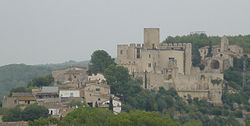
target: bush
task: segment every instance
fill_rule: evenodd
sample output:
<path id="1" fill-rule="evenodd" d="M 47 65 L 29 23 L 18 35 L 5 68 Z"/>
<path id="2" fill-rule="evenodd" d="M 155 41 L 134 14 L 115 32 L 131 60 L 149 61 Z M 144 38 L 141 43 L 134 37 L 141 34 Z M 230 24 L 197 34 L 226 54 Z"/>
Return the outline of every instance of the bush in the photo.
<path id="1" fill-rule="evenodd" d="M 28 106 L 23 110 L 22 115 L 22 119 L 25 121 L 32 121 L 41 117 L 47 118 L 48 117 L 48 113 L 49 113 L 48 109 L 42 106 L 40 106 L 36 104 L 32 104 Z"/>
<path id="2" fill-rule="evenodd" d="M 22 111 L 19 107 L 15 107 L 15 108 L 8 109 L 4 114 L 2 118 L 3 121 L 5 122 L 20 121 L 22 120 Z"/>
<path id="3" fill-rule="evenodd" d="M 236 111 L 232 113 L 233 115 L 234 116 L 238 118 L 242 118 L 243 116 L 242 111 Z"/>

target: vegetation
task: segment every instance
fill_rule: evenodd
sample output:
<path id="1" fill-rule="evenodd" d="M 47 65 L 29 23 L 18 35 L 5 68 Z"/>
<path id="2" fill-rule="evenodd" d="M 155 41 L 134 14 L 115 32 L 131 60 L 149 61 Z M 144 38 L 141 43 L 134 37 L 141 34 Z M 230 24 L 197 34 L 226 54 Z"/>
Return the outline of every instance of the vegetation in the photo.
<path id="1" fill-rule="evenodd" d="M 68 114 L 66 117 L 59 121 L 53 121 L 54 123 L 52 124 L 56 124 L 59 126 L 74 126 L 78 125 L 89 126 L 179 126 L 181 125 L 177 122 L 173 120 L 167 115 L 162 115 L 156 112 L 136 111 L 132 111 L 128 113 L 121 113 L 117 115 L 115 115 L 110 111 L 105 109 L 97 108 L 81 107 Z M 51 118 L 45 119 L 41 118 L 30 123 L 29 122 L 30 126 L 38 126 L 51 124 Z"/>
<path id="2" fill-rule="evenodd" d="M 35 78 L 30 81 L 28 85 L 28 87 L 36 87 L 49 86 L 53 85 L 54 79 L 51 74 L 44 77 L 41 77 Z"/>
<path id="3" fill-rule="evenodd" d="M 89 66 L 89 73 L 96 73 L 94 74 L 101 72 L 99 73 L 103 73 L 105 68 L 107 68 L 109 65 L 114 64 L 115 64 L 114 59 L 111 58 L 111 57 L 106 51 L 102 50 L 98 50 L 94 52 L 91 56 L 91 58 Z"/>
<path id="4" fill-rule="evenodd" d="M 41 117 L 45 117 L 44 118 L 48 117 L 48 113 L 49 113 L 48 109 L 43 106 L 40 106 L 36 104 L 32 104 L 28 106 L 23 110 L 22 115 L 22 119 L 25 121 L 32 121 Z"/>
<path id="5" fill-rule="evenodd" d="M 33 104 L 28 106 L 23 110 L 21 110 L 20 107 L 11 108 L 6 110 L 3 114 L 3 118 L 1 119 L 5 122 L 20 121 L 24 120 L 22 121 L 32 121 L 41 117 L 47 118 L 48 116 L 48 109 L 42 106 L 40 106 L 36 104 Z"/>
<path id="6" fill-rule="evenodd" d="M 113 101 L 112 97 L 110 97 L 109 102 L 109 110 L 113 111 Z"/>
<path id="7" fill-rule="evenodd" d="M 82 104 L 81 101 L 76 100 L 72 100 L 71 102 L 67 104 L 67 106 L 72 107 L 79 106 L 77 107 L 81 106 L 84 106 L 83 102 Z"/>

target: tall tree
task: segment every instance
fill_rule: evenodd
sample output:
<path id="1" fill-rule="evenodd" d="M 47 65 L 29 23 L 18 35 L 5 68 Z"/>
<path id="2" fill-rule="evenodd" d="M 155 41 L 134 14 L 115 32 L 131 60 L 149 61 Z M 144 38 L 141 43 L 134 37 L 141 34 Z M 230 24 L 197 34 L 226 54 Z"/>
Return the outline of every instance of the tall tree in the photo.
<path id="1" fill-rule="evenodd" d="M 207 57 L 212 57 L 212 42 L 213 41 L 209 40 L 209 44 Z"/>
<path id="2" fill-rule="evenodd" d="M 6 122 L 21 121 L 22 119 L 22 115 L 21 117 L 22 113 L 22 110 L 18 107 L 13 108 L 10 109 L 6 112 L 5 112 L 2 118 L 3 121 Z"/>
<path id="3" fill-rule="evenodd" d="M 109 110 L 113 111 L 113 101 L 112 97 L 110 97 L 109 104 Z"/>
<path id="4" fill-rule="evenodd" d="M 23 110 L 22 115 L 22 119 L 25 121 L 32 121 L 41 117 L 47 118 L 48 117 L 48 113 L 49 113 L 47 108 L 43 107 L 45 106 L 40 106 L 36 104 L 32 104 L 28 106 Z"/>
<path id="5" fill-rule="evenodd" d="M 111 57 L 106 51 L 102 50 L 98 50 L 94 52 L 91 56 L 91 58 L 89 66 L 89 73 L 96 73 L 94 74 L 101 72 L 99 73 L 103 73 L 104 72 L 104 68 L 105 70 L 109 65 L 114 64 L 115 64 L 114 59 L 111 58 Z"/>
<path id="6" fill-rule="evenodd" d="M 128 69 L 127 69 L 124 67 L 120 66 L 116 66 L 112 64 L 113 65 L 110 65 L 106 70 L 105 68 L 104 75 L 105 79 L 106 77 L 107 82 L 111 87 L 111 93 L 116 94 L 114 95 L 118 95 L 121 91 L 122 92 L 124 85 L 128 82 L 129 78 Z"/>

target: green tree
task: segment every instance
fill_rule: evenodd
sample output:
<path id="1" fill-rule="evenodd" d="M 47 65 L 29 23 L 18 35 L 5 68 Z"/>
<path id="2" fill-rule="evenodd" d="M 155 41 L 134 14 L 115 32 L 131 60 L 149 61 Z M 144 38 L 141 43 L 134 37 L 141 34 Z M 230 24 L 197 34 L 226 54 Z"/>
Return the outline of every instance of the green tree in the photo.
<path id="1" fill-rule="evenodd" d="M 207 57 L 212 57 L 212 42 L 213 41 L 209 40 L 209 44 L 208 47 L 209 45 L 208 50 Z"/>
<path id="2" fill-rule="evenodd" d="M 109 110 L 113 111 L 113 101 L 112 97 L 110 97 L 109 104 Z"/>
<path id="3" fill-rule="evenodd" d="M 15 87 L 17 88 L 12 88 L 10 92 L 10 96 L 12 96 L 12 93 L 15 92 L 31 92 L 31 90 L 30 90 L 25 87 Z"/>
<path id="4" fill-rule="evenodd" d="M 46 126 L 57 125 L 59 122 L 60 121 L 55 118 L 51 117 L 45 118 L 42 117 L 33 121 L 29 121 L 28 124 L 29 122 L 29 126 Z"/>
<path id="5" fill-rule="evenodd" d="M 81 107 L 68 114 L 64 117 L 62 121 L 59 122 L 59 126 L 93 126 L 102 126 L 105 122 L 107 118 L 114 116 L 114 114 L 110 111 L 105 109 L 99 108 L 85 107 Z"/>
<path id="6" fill-rule="evenodd" d="M 113 64 L 112 64 L 107 68 L 105 69 L 104 74 L 105 79 L 106 77 L 107 82 L 111 87 L 111 93 L 115 94 L 116 95 L 121 95 L 118 93 L 121 93 L 123 89 L 123 88 L 128 81 L 129 79 L 128 69 L 121 66 L 116 66 Z"/>
<path id="7" fill-rule="evenodd" d="M 115 64 L 114 59 L 111 58 L 111 57 L 106 51 L 102 50 L 98 50 L 94 52 L 91 56 L 91 58 L 89 66 L 89 73 L 96 73 L 94 74 L 101 72 L 99 73 L 103 73 L 106 68 L 112 64 Z"/>
<path id="8" fill-rule="evenodd" d="M 3 121 L 5 122 L 20 121 L 22 120 L 22 111 L 19 107 L 15 107 L 15 108 L 8 109 L 7 112 L 5 112 L 2 118 Z"/>
<path id="9" fill-rule="evenodd" d="M 32 104 L 28 106 L 23 110 L 22 115 L 22 119 L 25 121 L 32 121 L 41 117 L 45 117 L 44 118 L 48 117 L 48 109 L 43 106 L 41 106 L 36 104 Z"/>
<path id="10" fill-rule="evenodd" d="M 192 119 L 192 120 L 187 122 L 182 125 L 184 126 L 202 126 L 202 122 L 200 120 L 196 120 Z"/>
<path id="11" fill-rule="evenodd" d="M 53 75 L 47 75 L 49 76 L 35 78 L 29 82 L 28 87 L 36 87 L 49 86 L 53 84 L 54 80 L 55 79 L 51 76 Z"/>

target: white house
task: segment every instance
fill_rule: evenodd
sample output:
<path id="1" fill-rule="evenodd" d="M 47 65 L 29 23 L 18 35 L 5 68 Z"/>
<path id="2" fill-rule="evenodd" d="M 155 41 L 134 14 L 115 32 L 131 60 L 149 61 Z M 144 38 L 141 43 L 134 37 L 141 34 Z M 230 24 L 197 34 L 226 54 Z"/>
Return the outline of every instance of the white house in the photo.
<path id="1" fill-rule="evenodd" d="M 80 90 L 60 90 L 59 93 L 59 97 L 65 98 L 70 97 L 76 97 L 74 98 L 79 97 L 80 97 Z"/>
<path id="2" fill-rule="evenodd" d="M 113 110 L 114 114 L 116 114 L 120 113 L 122 108 L 121 107 L 122 105 L 121 101 L 117 100 L 112 99 L 114 100 L 112 101 L 113 103 Z M 103 101 L 102 105 L 109 105 L 110 101 L 108 100 L 104 102 Z"/>

